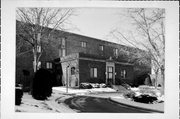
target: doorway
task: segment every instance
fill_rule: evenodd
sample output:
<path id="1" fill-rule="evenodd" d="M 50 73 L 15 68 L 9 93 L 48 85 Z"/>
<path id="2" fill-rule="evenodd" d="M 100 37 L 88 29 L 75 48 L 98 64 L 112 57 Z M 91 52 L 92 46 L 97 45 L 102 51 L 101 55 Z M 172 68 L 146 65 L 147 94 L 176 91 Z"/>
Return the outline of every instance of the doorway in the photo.
<path id="1" fill-rule="evenodd" d="M 113 62 L 106 62 L 106 83 L 107 85 L 111 85 L 115 84 L 115 66 Z"/>

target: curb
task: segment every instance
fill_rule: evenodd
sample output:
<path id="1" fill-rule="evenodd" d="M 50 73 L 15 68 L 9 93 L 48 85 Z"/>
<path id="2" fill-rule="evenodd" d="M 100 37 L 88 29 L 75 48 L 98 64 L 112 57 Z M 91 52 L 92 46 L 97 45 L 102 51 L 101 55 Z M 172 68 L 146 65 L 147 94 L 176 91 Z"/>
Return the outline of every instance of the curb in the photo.
<path id="1" fill-rule="evenodd" d="M 157 110 L 153 109 L 145 108 L 146 107 L 135 106 L 128 104 L 123 103 L 115 100 L 110 97 L 109 96 L 109 100 L 113 102 L 118 103 L 122 105 L 134 108 L 147 111 L 151 111 L 152 113 L 155 112 L 160 113 L 164 113 L 164 111 Z"/>

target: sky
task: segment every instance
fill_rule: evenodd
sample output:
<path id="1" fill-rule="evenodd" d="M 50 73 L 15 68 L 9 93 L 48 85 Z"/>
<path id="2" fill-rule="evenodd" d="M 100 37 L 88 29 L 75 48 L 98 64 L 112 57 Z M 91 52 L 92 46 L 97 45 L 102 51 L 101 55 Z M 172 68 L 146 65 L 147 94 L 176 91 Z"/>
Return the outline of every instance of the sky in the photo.
<path id="1" fill-rule="evenodd" d="M 128 18 L 123 15 L 121 15 L 125 13 L 125 9 L 115 8 L 78 8 L 80 9 L 76 9 L 75 12 L 78 15 L 76 16 L 71 17 L 70 22 L 78 28 L 78 30 L 74 30 L 70 32 L 72 32 L 83 35 L 87 36 L 104 40 L 107 40 L 113 42 L 120 43 L 120 41 L 114 38 L 113 38 L 109 35 L 111 31 L 117 28 L 120 28 L 122 32 L 126 32 L 126 34 L 129 29 L 132 29 L 132 25 L 130 24 Z"/>

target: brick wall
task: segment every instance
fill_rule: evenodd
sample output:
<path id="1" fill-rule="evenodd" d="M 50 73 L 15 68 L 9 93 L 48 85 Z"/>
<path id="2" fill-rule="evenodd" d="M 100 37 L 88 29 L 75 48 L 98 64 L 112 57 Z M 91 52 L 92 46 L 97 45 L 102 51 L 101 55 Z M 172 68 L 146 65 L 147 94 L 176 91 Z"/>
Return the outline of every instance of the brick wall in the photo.
<path id="1" fill-rule="evenodd" d="M 92 61 L 86 60 L 81 60 L 80 58 L 79 63 L 79 69 L 80 83 L 83 82 L 99 83 L 105 83 L 105 78 L 106 80 L 105 74 L 106 70 L 106 66 L 105 62 Z M 96 67 L 97 69 L 97 78 L 91 78 L 90 75 L 90 68 L 93 68 L 91 67 Z"/>
<path id="2" fill-rule="evenodd" d="M 66 37 L 66 48 L 67 52 L 66 50 L 67 55 L 74 53 L 82 52 L 84 53 L 96 55 L 100 55 L 108 58 L 108 57 L 112 56 L 113 58 L 113 50 L 114 48 L 118 48 L 119 45 L 105 41 L 99 40 L 100 39 L 91 38 L 79 35 L 74 34 L 70 34 L 70 35 Z M 82 41 L 87 43 L 87 47 L 86 48 L 82 47 L 81 48 L 81 43 Z M 99 46 L 102 45 L 104 46 L 104 51 L 100 51 Z"/>
<path id="3" fill-rule="evenodd" d="M 128 48 L 128 49 L 133 51 L 132 48 L 129 48 L 126 46 L 121 45 L 105 41 L 80 35 L 56 30 L 51 35 L 50 39 L 46 39 L 46 37 L 45 37 L 42 39 L 44 43 L 42 43 L 44 50 L 43 48 L 43 53 L 40 59 L 42 67 L 46 68 L 46 61 L 51 61 L 57 58 L 59 58 L 60 55 L 61 43 L 62 38 L 65 38 L 66 42 L 66 48 L 65 46 L 66 51 L 66 55 L 69 55 L 75 53 L 84 52 L 84 53 L 93 55 L 98 56 L 102 56 L 106 59 L 107 59 L 111 56 L 118 61 L 119 61 L 123 60 L 121 56 L 117 57 L 120 59 L 116 59 L 114 56 L 114 52 L 112 51 L 116 48 L 119 49 L 119 53 L 121 53 L 120 50 L 122 48 Z M 33 74 L 33 68 L 32 63 L 33 59 L 32 52 L 28 53 L 30 54 L 25 54 L 21 56 L 16 58 L 16 75 L 17 81 L 22 80 L 23 78 L 22 71 L 23 69 L 31 71 L 30 75 L 31 74 Z M 95 64 L 100 68 L 105 70 L 105 68 L 101 68 L 102 67 L 105 67 L 105 62 L 102 66 L 102 63 L 86 61 L 80 61 L 81 64 L 80 68 L 83 69 L 81 73 L 82 77 L 79 77 L 83 80 L 82 81 L 88 80 L 92 82 L 95 80 L 95 79 L 87 79 L 90 72 L 89 74 L 90 69 L 85 69 L 87 64 Z M 85 48 L 81 47 L 81 43 L 82 41 L 87 43 L 87 47 Z M 99 48 L 99 45 L 103 45 L 104 47 L 103 53 Z M 99 76 L 97 77 L 102 77 L 102 74 L 100 73 L 97 74 L 101 76 Z M 100 82 L 101 82 L 100 79 L 96 79 Z M 18 27 L 16 31 L 17 33 L 18 31 Z M 102 71 L 103 73 L 106 71 Z M 46 29 L 49 30 L 49 28 Z M 19 40 L 17 39 L 16 39 L 17 41 Z M 103 78 L 104 80 L 105 78 L 105 77 Z"/>
<path id="4" fill-rule="evenodd" d="M 120 84 L 125 82 L 129 84 L 134 84 L 134 72 L 133 74 L 134 70 L 133 72 L 133 66 L 131 65 L 127 65 L 115 64 L 115 68 L 116 76 L 115 75 L 116 84 Z M 126 77 L 124 78 L 121 77 L 121 71 L 124 70 L 126 71 Z"/>

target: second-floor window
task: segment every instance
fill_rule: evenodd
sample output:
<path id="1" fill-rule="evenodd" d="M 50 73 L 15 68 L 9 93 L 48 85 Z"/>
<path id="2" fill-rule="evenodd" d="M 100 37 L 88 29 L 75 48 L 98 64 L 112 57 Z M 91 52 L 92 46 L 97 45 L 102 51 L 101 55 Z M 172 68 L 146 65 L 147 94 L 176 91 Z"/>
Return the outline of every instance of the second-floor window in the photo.
<path id="1" fill-rule="evenodd" d="M 87 42 L 83 42 L 83 40 L 81 43 L 81 47 L 86 48 L 87 46 Z"/>
<path id="2" fill-rule="evenodd" d="M 104 46 L 103 45 L 99 45 L 99 49 L 100 51 L 104 51 Z"/>
<path id="3" fill-rule="evenodd" d="M 63 38 L 60 40 L 59 51 L 59 56 L 62 57 L 66 56 L 66 40 L 67 39 Z"/>
<path id="4" fill-rule="evenodd" d="M 116 47 L 114 50 L 114 56 L 116 56 L 117 58 L 118 54 L 118 49 Z"/>
<path id="5" fill-rule="evenodd" d="M 66 44 L 65 38 L 62 38 L 61 44 L 61 48 L 65 48 Z"/>

